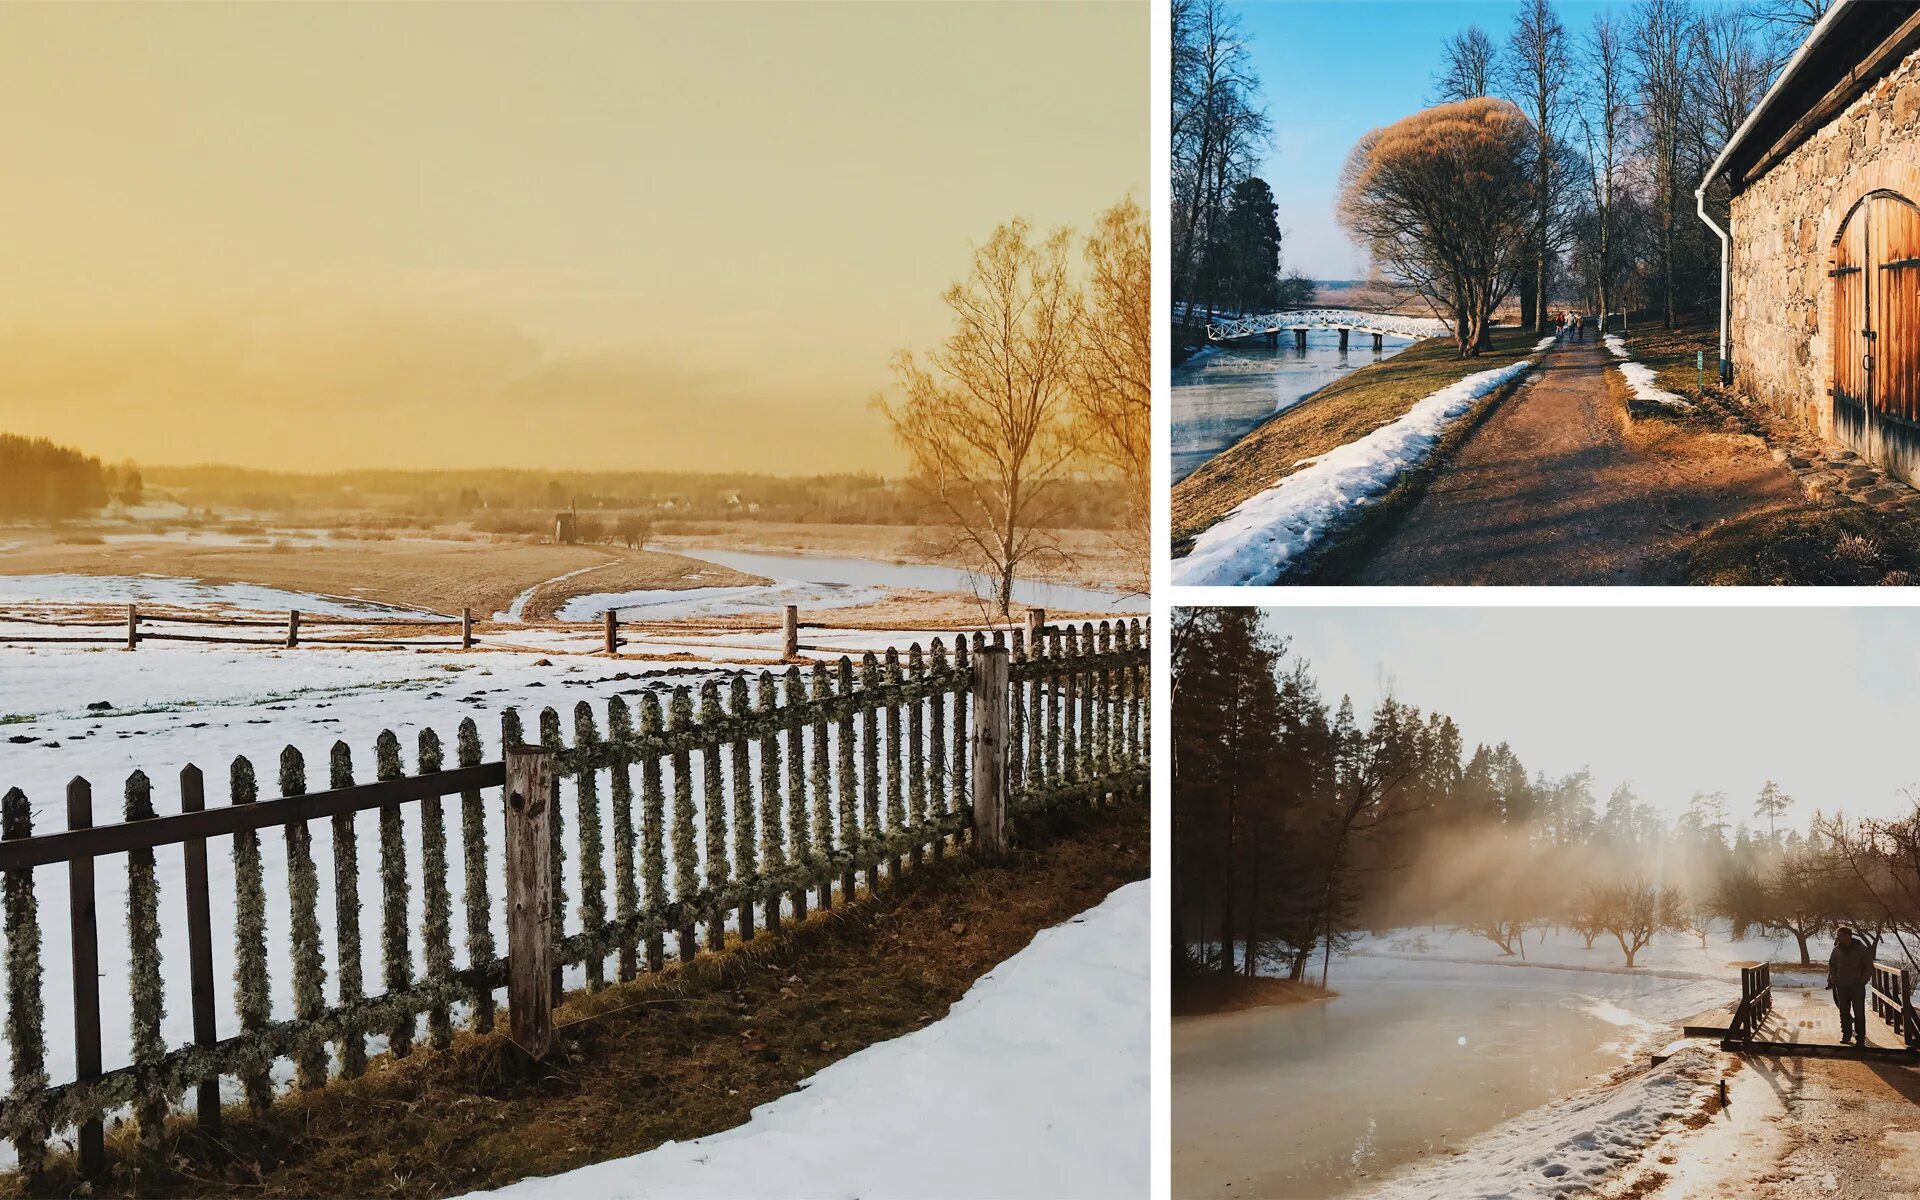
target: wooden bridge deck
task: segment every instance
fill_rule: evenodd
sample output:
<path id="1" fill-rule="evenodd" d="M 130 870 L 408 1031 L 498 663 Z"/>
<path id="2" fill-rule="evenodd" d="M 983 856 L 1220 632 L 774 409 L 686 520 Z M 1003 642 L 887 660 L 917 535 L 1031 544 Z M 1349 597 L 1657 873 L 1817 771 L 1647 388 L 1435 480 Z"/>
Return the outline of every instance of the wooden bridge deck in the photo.
<path id="1" fill-rule="evenodd" d="M 1798 988 L 1775 984 L 1772 990 L 1773 1006 L 1750 1043 L 1728 1043 L 1728 1047 L 1759 1055 L 1807 1055 L 1823 1057 L 1920 1061 L 1920 1054 L 1906 1048 L 1894 1028 L 1874 1013 L 1870 1001 L 1866 1013 L 1867 1046 L 1859 1047 L 1840 1043 L 1839 1012 L 1829 992 L 1821 988 Z M 1730 1003 L 1701 1016 L 1687 1026 L 1688 1033 L 1695 1036 L 1724 1036 L 1734 1005 Z"/>

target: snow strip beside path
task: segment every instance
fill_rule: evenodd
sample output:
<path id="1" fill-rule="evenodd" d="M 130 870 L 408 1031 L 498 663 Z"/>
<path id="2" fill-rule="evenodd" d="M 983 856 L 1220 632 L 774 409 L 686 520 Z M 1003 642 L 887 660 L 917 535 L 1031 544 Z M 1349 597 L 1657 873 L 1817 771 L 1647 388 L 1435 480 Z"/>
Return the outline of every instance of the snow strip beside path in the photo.
<path id="1" fill-rule="evenodd" d="M 715 1135 L 512 1185 L 490 1196 L 627 1199 L 673 1197 L 785 1200 L 914 1198 L 1143 1197 L 1149 1193 L 1149 883 L 1123 886 L 1092 910 L 1049 930 L 977 982 L 944 1019 L 914 1033 L 867 1048 L 813 1075 L 800 1090 L 757 1108 L 746 1124 Z"/>
<path id="2" fill-rule="evenodd" d="M 1699 1108 L 1710 1094 L 1717 1071 L 1714 1051 L 1697 1043 L 1681 1049 L 1661 1064 L 1619 1083 L 1589 1090 L 1526 1113 L 1487 1133 L 1458 1156 L 1414 1170 L 1371 1193 L 1372 1200 L 1427 1200 L 1443 1196 L 1453 1200 L 1527 1200 L 1592 1194 L 1593 1187 L 1621 1168 L 1639 1161 L 1644 1150 L 1676 1125 L 1678 1118 Z"/>
<path id="3" fill-rule="evenodd" d="M 1606 346 L 1616 358 L 1621 360 L 1616 366 L 1636 398 L 1644 402 L 1655 403 L 1679 410 L 1688 410 L 1694 406 L 1676 394 L 1657 386 L 1654 372 L 1643 363 L 1632 360 L 1623 341 L 1618 335 L 1608 334 L 1604 339 Z"/>
<path id="4" fill-rule="evenodd" d="M 1172 564 L 1175 585 L 1268 585 L 1276 583 L 1293 562 L 1337 525 L 1390 488 L 1402 472 L 1426 458 L 1448 425 L 1471 409 L 1477 401 L 1531 369 L 1535 360 L 1531 358 L 1467 376 L 1415 403 L 1403 417 L 1309 461 L 1309 465 L 1245 501 L 1196 538 L 1192 551 Z M 1535 346 L 1536 354 L 1554 339 L 1548 338 Z"/>

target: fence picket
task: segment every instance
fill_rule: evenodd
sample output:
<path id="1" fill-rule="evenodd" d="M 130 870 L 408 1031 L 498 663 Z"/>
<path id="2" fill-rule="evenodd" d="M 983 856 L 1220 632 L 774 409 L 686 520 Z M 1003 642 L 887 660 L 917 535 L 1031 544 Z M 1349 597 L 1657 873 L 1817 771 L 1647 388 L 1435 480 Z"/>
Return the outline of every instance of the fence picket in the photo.
<path id="1" fill-rule="evenodd" d="M 461 819 L 464 878 L 463 896 L 466 928 L 465 942 L 469 967 L 491 962 L 495 954 L 492 930 L 484 799 L 478 788 L 461 792 Z M 456 751 L 461 767 L 476 767 L 482 763 L 482 748 L 476 722 L 470 717 L 462 720 L 458 728 Z M 491 988 L 481 987 L 474 990 L 475 1028 L 481 1033 L 491 1032 L 494 1020 L 494 996 Z"/>
<path id="2" fill-rule="evenodd" d="M 420 802 L 423 907 L 423 954 L 427 979 L 436 986 L 447 986 L 453 973 L 453 951 L 451 941 L 451 904 L 445 828 L 441 797 L 431 795 Z M 431 727 L 418 732 L 416 753 L 417 773 L 424 776 L 438 773 L 445 767 L 441 739 Z M 436 1049 L 446 1049 L 452 1042 L 451 1014 L 445 1004 L 428 1011 L 429 1044 Z"/>
<path id="3" fill-rule="evenodd" d="M 611 786 L 615 919 L 624 924 L 631 923 L 639 908 L 636 854 L 637 834 L 634 822 L 634 798 L 630 760 L 625 750 L 634 734 L 629 706 L 622 697 L 615 696 L 608 701 L 608 742 L 617 749 L 611 775 Z M 638 944 L 628 938 L 618 948 L 617 978 L 624 983 L 638 977 Z"/>
<path id="4" fill-rule="evenodd" d="M 971 795 L 968 772 L 969 691 L 968 687 L 960 687 L 952 692 L 952 710 L 950 772 L 951 787 L 949 812 L 963 813 L 971 811 Z M 967 639 L 962 635 L 955 638 L 953 668 L 957 677 L 963 681 L 970 678 L 971 670 Z M 951 836 L 956 850 L 964 844 L 964 833 L 956 832 Z M 936 842 L 935 849 L 938 855 L 940 843 Z"/>
<path id="5" fill-rule="evenodd" d="M 897 832 L 905 826 L 904 756 L 905 748 L 902 743 L 902 705 L 895 699 L 889 699 L 884 706 L 886 758 L 885 770 L 886 782 L 885 822 L 887 833 Z M 897 650 L 890 646 L 885 650 L 884 665 L 885 682 L 891 693 L 896 695 L 903 681 L 902 666 Z M 890 882 L 897 883 L 906 862 L 905 855 L 893 857 L 889 865 Z"/>
<path id="6" fill-rule="evenodd" d="M 696 916 L 688 905 L 699 887 L 690 755 L 688 751 L 677 746 L 672 755 L 673 787 L 673 837 L 674 899 L 682 904 L 682 920 L 678 933 L 678 956 L 683 962 L 692 960 L 696 954 Z M 671 694 L 668 725 L 670 733 L 684 733 L 693 722 L 691 693 L 684 687 L 676 687 Z"/>
<path id="7" fill-rule="evenodd" d="M 650 754 L 645 757 L 642 766 L 642 866 L 644 911 L 654 914 L 665 910 L 666 901 L 665 807 L 660 756 Z M 662 734 L 662 714 L 657 696 L 650 692 L 642 697 L 641 714 L 641 735 L 643 739 L 656 739 Z M 664 966 L 664 937 L 656 932 L 648 938 L 647 961 L 649 970 L 659 972 Z"/>
<path id="8" fill-rule="evenodd" d="M 410 887 L 406 868 L 403 816 L 397 802 L 380 806 L 378 814 L 379 855 L 381 879 L 381 913 L 382 982 L 387 992 L 403 990 L 411 985 L 413 972 L 409 932 Z M 376 739 L 376 779 L 382 782 L 396 781 L 404 775 L 398 738 L 389 730 L 383 730 Z M 410 1016 L 389 1028 L 389 1048 L 396 1058 L 410 1055 L 416 1021 Z"/>
<path id="9" fill-rule="evenodd" d="M 859 792 L 855 756 L 855 717 L 849 705 L 842 709 L 843 714 L 835 726 L 835 780 L 838 791 L 838 849 L 843 858 L 851 854 L 859 838 L 858 817 Z M 842 655 L 837 664 L 835 694 L 844 702 L 851 699 L 853 691 L 852 663 L 848 657 Z M 841 898 L 843 903 L 851 903 L 856 897 L 856 878 L 854 869 L 848 860 L 841 871 Z"/>
<path id="10" fill-rule="evenodd" d="M 907 793 L 905 802 L 907 822 L 916 825 L 926 821 L 925 701 L 917 696 L 917 690 L 924 685 L 926 678 L 926 664 L 919 645 L 916 641 L 910 645 L 907 668 L 907 679 L 916 690 L 916 697 L 908 707 L 907 750 Z M 922 858 L 921 843 L 916 839 L 910 850 L 909 860 L 914 867 L 920 865 Z"/>
<path id="11" fill-rule="evenodd" d="M 189 947 L 190 992 L 195 1045 L 211 1048 L 217 1041 L 212 955 L 211 910 L 208 877 L 207 845 L 206 838 L 189 838 L 182 841 Z M 196 1116 L 201 1129 L 218 1134 L 221 1110 L 218 1075 L 201 1078 L 196 1085 Z M 180 771 L 181 810 L 188 813 L 205 810 L 204 778 L 198 767 L 190 764 Z"/>
<path id="12" fill-rule="evenodd" d="M 548 812 L 550 895 L 549 917 L 554 939 L 558 940 L 564 933 L 566 906 L 566 892 L 564 878 L 565 847 L 564 842 L 564 814 L 561 803 L 561 772 L 556 765 L 550 776 Z M 565 748 L 561 737 L 559 713 L 551 706 L 542 708 L 539 718 L 540 747 L 548 752 L 556 762 Z M 563 964 L 555 957 L 550 975 L 550 994 L 557 1000 L 563 985 Z"/>
<path id="13" fill-rule="evenodd" d="M 810 863 L 812 858 L 809 831 L 809 806 L 805 748 L 806 728 L 797 724 L 786 729 L 787 809 L 787 834 L 792 846 L 791 856 L 793 862 Z M 798 706 L 805 703 L 807 698 L 805 682 L 797 666 L 789 666 L 785 674 L 785 694 L 788 705 Z M 808 906 L 807 888 L 803 886 L 793 889 L 791 900 L 796 922 L 804 923 L 807 918 Z"/>
<path id="14" fill-rule="evenodd" d="M 46 1085 L 41 935 L 32 869 L 5 871 L 3 888 L 7 943 L 7 992 L 6 1037 L 10 1052 L 11 1088 L 6 1132 L 14 1143 L 21 1170 L 30 1177 L 38 1174 L 44 1162 L 47 1128 L 41 1113 L 41 1093 Z M 10 841 L 32 837 L 32 811 L 26 795 L 17 786 L 0 798 L 0 838 Z M 97 1004 L 94 1034 L 94 1071 L 98 1070 Z"/>
<path id="15" fill-rule="evenodd" d="M 756 796 L 752 785 L 749 738 L 741 736 L 731 742 L 730 781 L 733 792 L 733 835 L 734 839 L 733 872 L 735 878 L 743 882 L 754 880 L 758 875 Z M 731 682 L 729 704 L 732 715 L 743 723 L 753 716 L 744 675 L 736 674 Z M 736 915 L 739 933 L 742 940 L 750 940 L 754 935 L 755 916 L 751 900 L 743 900 Z"/>
<path id="16" fill-rule="evenodd" d="M 160 1030 L 164 1009 L 155 853 L 150 848 L 128 852 L 128 911 L 130 1027 L 133 1062 L 137 1068 L 150 1067 L 166 1054 Z M 164 1088 L 142 1079 L 134 1105 L 142 1148 L 151 1152 L 159 1148 L 171 1099 Z M 124 819 L 130 823 L 156 817 L 152 801 L 150 780 L 143 771 L 135 770 L 126 781 Z"/>
<path id="17" fill-rule="evenodd" d="M 331 828 L 333 846 L 335 933 L 338 996 L 342 1005 L 352 1005 L 364 997 L 363 965 L 360 924 L 356 814 L 348 813 L 332 817 Z M 365 1037 L 359 1030 L 343 1031 L 337 1044 L 341 1077 L 353 1079 L 364 1072 L 366 1062 Z M 336 741 L 330 750 L 329 787 L 336 790 L 354 785 L 351 750 L 344 741 Z"/>
<path id="18" fill-rule="evenodd" d="M 763 722 L 760 742 L 760 801 L 758 878 L 782 871 L 786 865 L 781 788 L 782 775 L 781 748 L 778 730 L 774 724 L 778 706 L 774 677 L 764 670 L 758 677 L 757 715 Z M 765 897 L 764 924 L 768 932 L 778 932 L 781 922 L 781 898 L 777 893 Z"/>
<path id="19" fill-rule="evenodd" d="M 718 895 L 729 880 L 724 774 L 724 746 L 712 742 L 701 750 L 702 805 L 704 822 L 703 848 L 705 863 L 705 881 L 711 895 Z M 710 729 L 724 720 L 717 683 L 710 679 L 702 685 L 699 720 Z M 707 909 L 708 948 L 717 951 L 725 946 L 725 916 L 716 904 Z"/>
<path id="20" fill-rule="evenodd" d="M 950 811 L 950 796 L 947 787 L 945 700 L 948 693 L 943 690 L 935 693 L 929 700 L 928 727 L 929 738 L 924 803 L 929 818 L 940 818 Z M 932 640 L 930 648 L 930 668 L 936 676 L 944 676 L 949 668 L 943 641 L 937 637 Z M 944 837 L 932 839 L 931 852 L 933 860 L 941 857 Z"/>
<path id="21" fill-rule="evenodd" d="M 100 1076 L 102 1066 L 95 864 L 92 856 L 77 856 L 68 860 L 69 910 L 76 1073 L 76 1080 L 88 1081 Z M 81 1174 L 92 1176 L 105 1167 L 103 1124 L 98 1114 L 80 1125 L 76 1145 Z M 92 828 L 92 792 L 90 782 L 77 776 L 67 786 L 67 829 Z M 9 909 L 7 923 L 10 931 L 17 929 Z M 16 1058 L 13 1078 L 19 1079 L 22 1071 Z M 14 1029 L 8 1026 L 9 1042 L 15 1042 Z M 32 990 L 36 996 L 40 990 L 37 982 Z M 33 957 L 38 970 L 38 953 Z"/>
<path id="22" fill-rule="evenodd" d="M 259 832 L 247 829 L 234 835 L 232 851 L 235 879 L 235 1004 L 243 1033 L 257 1034 L 270 1020 L 270 991 L 266 952 L 266 898 Z M 250 1112 L 263 1115 L 271 1105 L 270 1063 L 264 1053 L 254 1056 L 240 1073 Z M 230 766 L 230 803 L 238 806 L 257 802 L 258 784 L 252 761 L 239 755 Z"/>
<path id="23" fill-rule="evenodd" d="M 582 930 L 598 929 L 605 923 L 607 911 L 605 894 L 604 845 L 598 793 L 597 768 L 585 767 L 576 774 L 579 816 L 578 847 L 581 862 L 579 915 Z M 575 705 L 575 743 L 590 762 L 591 752 L 601 745 L 591 704 L 583 700 Z M 605 986 L 604 957 L 592 954 L 585 963 L 588 991 L 597 991 Z"/>
<path id="24" fill-rule="evenodd" d="M 863 702 L 859 716 L 859 738 L 862 832 L 849 841 L 849 846 L 857 844 L 860 836 L 873 837 L 880 831 L 880 794 L 881 750 L 879 742 L 879 704 L 871 698 L 876 694 L 880 681 L 878 662 L 872 651 L 862 657 L 860 684 Z M 880 867 L 877 861 L 865 871 L 868 894 L 878 894 Z"/>
<path id="25" fill-rule="evenodd" d="M 295 1018 L 304 1022 L 317 1021 L 325 1010 L 324 989 L 325 967 L 318 922 L 318 882 L 309 823 L 299 820 L 284 827 L 287 850 Z M 324 1042 L 316 1033 L 305 1034 L 295 1054 L 297 1082 L 302 1089 L 320 1088 L 326 1080 L 327 1064 Z M 307 791 L 304 761 L 296 747 L 286 746 L 281 753 L 279 776 L 282 797 L 304 795 Z"/>
<path id="26" fill-rule="evenodd" d="M 822 714 L 813 724 L 810 769 L 810 781 L 812 812 L 812 853 L 819 870 L 817 889 L 819 906 L 823 911 L 832 908 L 831 864 L 833 840 L 828 726 L 824 713 L 824 706 L 830 694 L 825 663 L 816 661 L 813 668 L 811 684 L 811 698 Z"/>

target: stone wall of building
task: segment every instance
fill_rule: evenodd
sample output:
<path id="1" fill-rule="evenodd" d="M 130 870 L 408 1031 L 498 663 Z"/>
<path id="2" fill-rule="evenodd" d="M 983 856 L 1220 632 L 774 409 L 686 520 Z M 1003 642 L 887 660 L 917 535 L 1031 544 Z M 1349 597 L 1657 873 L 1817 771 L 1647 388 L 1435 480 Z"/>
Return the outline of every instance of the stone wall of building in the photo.
<path id="1" fill-rule="evenodd" d="M 1920 54 L 1914 54 L 1732 201 L 1729 341 L 1737 385 L 1748 394 L 1832 437 L 1832 342 L 1828 336 L 1833 306 L 1831 271 L 1836 241 L 1847 216 L 1868 193 L 1889 189 L 1920 205 Z"/>

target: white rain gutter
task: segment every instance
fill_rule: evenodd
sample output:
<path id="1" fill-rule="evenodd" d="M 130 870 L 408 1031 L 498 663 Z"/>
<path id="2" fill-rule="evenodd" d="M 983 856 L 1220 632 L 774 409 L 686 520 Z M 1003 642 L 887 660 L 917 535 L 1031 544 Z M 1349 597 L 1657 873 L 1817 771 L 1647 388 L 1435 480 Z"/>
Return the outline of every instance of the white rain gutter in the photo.
<path id="1" fill-rule="evenodd" d="M 1705 208 L 1705 194 L 1709 186 L 1724 170 L 1729 157 L 1770 109 L 1783 89 L 1796 78 L 1809 54 L 1826 41 L 1841 14 L 1859 0 L 1838 0 L 1813 28 L 1760 101 L 1737 129 L 1709 168 L 1695 192 L 1697 216 L 1716 234 L 1721 246 L 1718 354 L 1719 376 L 1723 384 L 1731 381 L 1732 366 L 1729 356 L 1729 311 L 1730 235 L 1709 217 Z"/>

